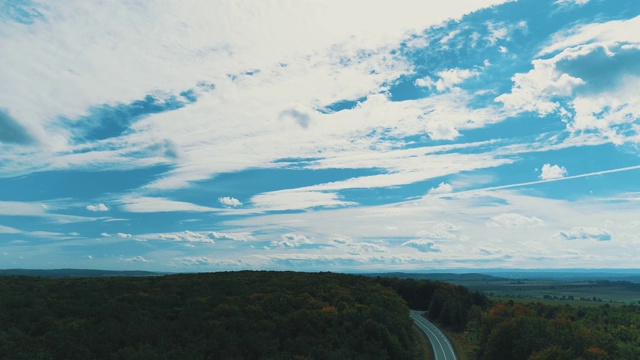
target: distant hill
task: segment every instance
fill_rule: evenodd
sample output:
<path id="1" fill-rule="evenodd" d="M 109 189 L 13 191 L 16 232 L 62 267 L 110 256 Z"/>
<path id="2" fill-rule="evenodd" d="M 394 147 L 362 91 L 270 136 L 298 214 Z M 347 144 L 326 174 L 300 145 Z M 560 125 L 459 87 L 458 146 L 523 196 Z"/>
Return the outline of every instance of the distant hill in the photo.
<path id="1" fill-rule="evenodd" d="M 486 274 L 494 276 L 500 276 L 504 278 L 511 279 L 551 280 L 562 281 L 597 281 L 601 280 L 616 281 L 624 281 L 636 283 L 640 283 L 640 269 L 551 269 L 547 270 L 543 269 L 534 269 L 528 270 L 516 269 L 510 270 L 508 269 L 500 270 L 495 269 L 486 271 Z"/>
<path id="2" fill-rule="evenodd" d="M 359 274 L 370 277 L 386 277 L 402 279 L 428 280 L 445 282 L 500 281 L 512 279 L 541 279 L 561 281 L 574 281 L 578 280 L 589 281 L 607 280 L 612 281 L 623 281 L 635 283 L 640 283 L 640 270 L 631 269 L 621 270 L 578 269 L 556 270 L 493 269 L 481 272 L 463 273 L 442 272 L 432 273 L 391 272 L 383 273 L 371 273 Z M 46 278 L 73 278 L 96 277 L 146 276 L 156 276 L 169 275 L 174 273 L 162 272 L 84 269 L 1 269 L 0 276 L 24 276 Z"/>
<path id="3" fill-rule="evenodd" d="M 168 274 L 169 273 L 164 273 L 144 271 L 128 271 L 106 270 L 84 269 L 53 269 L 49 270 L 27 269 L 7 269 L 3 270 L 0 270 L 0 276 L 22 276 L 46 278 L 73 278 L 96 277 L 111 277 L 134 276 L 159 276 Z"/>
<path id="4" fill-rule="evenodd" d="M 501 281 L 517 279 L 542 280 L 567 281 L 622 281 L 636 283 L 640 283 L 640 269 L 487 269 L 469 273 L 447 272 L 421 273 L 399 272 L 377 273 L 368 273 L 362 275 L 377 277 L 390 277 L 402 279 L 408 279 L 427 280 L 449 282 L 472 282 L 476 281 L 481 282 Z"/>
<path id="5" fill-rule="evenodd" d="M 389 277 L 403 279 L 427 280 L 448 282 L 455 281 L 500 281 L 505 280 L 505 278 L 489 275 L 477 273 L 415 273 L 393 272 L 388 273 L 382 273 L 364 274 L 365 276 L 380 277 Z"/>

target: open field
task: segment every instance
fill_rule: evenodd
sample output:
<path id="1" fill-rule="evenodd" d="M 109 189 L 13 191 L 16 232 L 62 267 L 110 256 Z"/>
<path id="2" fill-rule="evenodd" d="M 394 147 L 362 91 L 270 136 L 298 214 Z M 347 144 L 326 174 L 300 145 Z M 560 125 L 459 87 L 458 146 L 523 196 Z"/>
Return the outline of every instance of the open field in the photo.
<path id="1" fill-rule="evenodd" d="M 530 280 L 526 279 L 513 280 L 496 278 L 495 280 L 465 280 L 452 282 L 472 289 L 480 291 L 493 298 L 507 298 L 540 301 L 551 304 L 595 305 L 604 303 L 631 304 L 640 304 L 640 284 L 618 281 L 598 281 L 576 280 L 572 281 L 537 279 Z"/>
<path id="2" fill-rule="evenodd" d="M 571 304 L 577 306 L 587 306 L 600 305 L 604 303 L 617 304 L 640 304 L 640 274 L 638 270 L 598 271 L 578 270 L 560 271 L 528 271 L 524 270 L 508 271 L 504 270 L 500 272 L 474 273 L 389 273 L 382 274 L 389 277 L 408 278 L 419 280 L 435 280 L 464 286 L 470 289 L 482 292 L 491 298 L 500 299 L 512 299 L 518 302 L 540 302 L 552 305 L 558 305 Z"/>

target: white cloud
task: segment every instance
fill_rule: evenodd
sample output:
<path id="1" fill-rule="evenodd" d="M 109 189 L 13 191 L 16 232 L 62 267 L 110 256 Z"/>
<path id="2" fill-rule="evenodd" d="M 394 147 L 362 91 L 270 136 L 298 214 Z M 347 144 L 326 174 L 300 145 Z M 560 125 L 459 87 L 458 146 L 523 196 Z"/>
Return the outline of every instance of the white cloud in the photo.
<path id="1" fill-rule="evenodd" d="M 48 208 L 44 205 L 40 203 L 25 202 L 7 201 L 0 201 L 0 213 L 6 216 L 47 216 L 47 212 Z"/>
<path id="2" fill-rule="evenodd" d="M 355 203 L 346 201 L 340 200 L 337 194 L 328 192 L 298 190 L 289 190 L 270 192 L 257 195 L 252 198 L 251 202 L 255 209 L 261 211 L 296 210 L 318 207 L 339 207 L 352 205 Z"/>
<path id="3" fill-rule="evenodd" d="M 415 85 L 423 87 L 427 87 L 434 88 L 439 91 L 442 92 L 449 90 L 462 83 L 469 78 L 478 76 L 480 73 L 476 70 L 454 68 L 452 69 L 444 70 L 437 73 L 439 79 L 435 82 L 430 76 L 416 80 Z"/>
<path id="4" fill-rule="evenodd" d="M 443 182 L 441 182 L 438 186 L 438 187 L 430 189 L 427 194 L 444 194 L 451 193 L 453 190 L 453 186 L 450 184 Z"/>
<path id="5" fill-rule="evenodd" d="M 452 140 L 458 137 L 460 134 L 453 123 L 445 121 L 438 121 L 434 122 L 429 122 L 426 127 L 429 137 L 433 140 Z"/>
<path id="6" fill-rule="evenodd" d="M 316 94 L 304 103 L 323 92 L 334 100 L 363 95 L 407 69 L 382 50 L 404 38 L 407 33 L 417 33 L 429 26 L 505 0 L 466 1 L 462 0 L 441 0 L 424 3 L 411 0 L 367 3 L 367 15 L 353 22 L 353 14 L 361 14 L 362 4 L 358 1 L 330 2 L 290 2 L 273 0 L 252 4 L 233 4 L 222 1 L 192 4 L 186 7 L 177 2 L 135 4 L 119 1 L 102 4 L 73 1 L 60 5 L 37 6 L 46 21 L 36 21 L 28 26 L 9 21 L 0 24 L 1 37 L 0 45 L 5 51 L 2 64 L 13 71 L 0 73 L 0 95 L 10 107 L 9 112 L 38 139 L 46 139 L 45 145 L 54 151 L 43 151 L 28 157 L 31 165 L 50 165 L 58 160 L 57 155 L 75 149 L 70 131 L 59 122 L 61 118 L 73 120 L 86 114 L 89 108 L 106 104 L 127 104 L 151 94 L 162 97 L 194 87 L 200 82 L 216 84 L 215 92 L 227 97 L 238 90 L 226 75 L 237 74 L 236 83 L 252 88 L 255 83 L 247 71 L 256 70 L 275 78 L 282 78 L 282 73 L 298 72 L 297 61 L 309 58 L 314 81 L 306 82 L 319 86 L 334 83 L 330 92 L 312 91 Z M 135 159 L 119 157 L 128 145 L 133 151 L 149 147 L 154 134 L 146 133 L 146 143 L 121 143 L 116 148 L 111 140 L 100 144 L 105 151 L 92 151 L 82 155 L 82 164 L 87 165 L 97 158 L 123 167 Z M 290 84 L 286 92 L 304 89 L 304 73 L 283 79 Z M 166 159 L 141 159 L 136 161 L 166 161 Z M 353 59 L 351 64 L 340 64 L 343 59 Z M 387 62 L 385 71 L 375 66 Z"/>
<path id="7" fill-rule="evenodd" d="M 581 178 L 584 178 L 597 175 L 602 175 L 623 172 L 636 170 L 640 169 L 640 165 L 634 166 L 593 172 L 576 175 L 553 178 L 541 180 L 519 183 L 474 189 L 452 193 L 449 197 L 466 197 L 471 196 L 476 193 L 484 194 L 490 191 L 502 190 L 516 188 L 553 181 L 563 181 Z"/>
<path id="8" fill-rule="evenodd" d="M 239 233 L 217 232 L 211 232 L 210 235 L 211 236 L 216 239 L 224 240 L 228 240 L 244 242 L 255 240 L 255 238 L 252 234 L 247 232 Z"/>
<path id="9" fill-rule="evenodd" d="M 401 245 L 404 246 L 412 247 L 422 252 L 441 252 L 440 247 L 436 245 L 433 241 L 421 239 L 422 240 L 411 240 L 406 242 Z"/>
<path id="10" fill-rule="evenodd" d="M 440 223 L 436 223 L 433 227 L 433 230 L 438 231 L 455 232 L 460 230 L 460 227 L 450 223 L 446 222 L 438 222 Z"/>
<path id="11" fill-rule="evenodd" d="M 0 201 L 0 214 L 7 216 L 32 216 L 45 218 L 58 223 L 63 224 L 81 222 L 88 222 L 100 220 L 102 218 L 69 215 L 58 213 L 59 211 L 72 206 L 62 201 L 50 201 L 46 203 L 10 201 Z"/>
<path id="12" fill-rule="evenodd" d="M 426 77 L 417 79 L 415 82 L 415 85 L 421 87 L 434 87 L 436 86 L 436 82 L 430 77 L 428 76 Z"/>
<path id="13" fill-rule="evenodd" d="M 563 33 L 557 34 L 550 45 L 540 51 L 538 55 L 543 55 L 555 52 L 564 49 L 578 46 L 584 44 L 592 44 L 609 47 L 617 44 L 636 43 L 640 42 L 640 33 L 637 31 L 640 26 L 640 15 L 633 18 L 624 20 L 616 20 L 599 23 L 582 24 L 570 29 Z"/>
<path id="14" fill-rule="evenodd" d="M 153 233 L 137 235 L 135 237 L 141 241 L 158 240 L 167 240 L 179 242 L 196 243 L 208 243 L 213 244 L 217 240 L 227 240 L 241 242 L 255 241 L 255 237 L 249 232 L 228 232 L 194 231 L 186 230 L 181 232 L 161 233 Z"/>
<path id="15" fill-rule="evenodd" d="M 130 263 L 150 263 L 153 261 L 148 259 L 147 259 L 142 256 L 134 256 L 136 257 L 126 258 L 121 258 L 120 261 Z"/>
<path id="16" fill-rule="evenodd" d="M 545 180 L 557 179 L 565 177 L 568 173 L 565 167 L 561 167 L 557 165 L 544 164 L 541 170 L 540 179 Z"/>
<path id="17" fill-rule="evenodd" d="M 60 233 L 59 232 L 45 231 L 38 230 L 36 231 L 31 231 L 27 233 L 31 236 L 37 237 L 52 238 L 62 238 L 66 237 L 66 234 Z"/>
<path id="18" fill-rule="evenodd" d="M 441 39 L 439 43 L 443 45 L 443 48 L 447 48 L 447 45 L 446 45 L 449 41 L 457 36 L 461 31 L 459 30 L 454 30 L 452 31 Z"/>
<path id="19" fill-rule="evenodd" d="M 300 234 L 287 233 L 281 236 L 281 240 L 275 240 L 271 242 L 271 246 L 278 247 L 289 247 L 287 248 L 299 247 L 299 246 L 312 243 L 313 242 L 304 235 Z"/>
<path id="20" fill-rule="evenodd" d="M 238 268 L 252 268 L 251 264 L 243 260 L 239 259 L 219 259 L 207 256 L 188 256 L 184 257 L 176 258 L 173 260 L 176 261 L 181 265 L 192 267 L 196 267 L 219 268 L 223 269 Z"/>
<path id="21" fill-rule="evenodd" d="M 214 243 L 213 236 L 209 233 L 205 233 L 189 231 L 187 231 L 172 233 L 159 234 L 157 237 L 164 240 L 183 241 L 187 242 L 200 243 Z"/>
<path id="22" fill-rule="evenodd" d="M 103 232 L 99 235 L 103 237 L 108 237 L 110 238 L 115 237 L 119 238 L 124 239 L 132 238 L 132 235 L 127 233 L 117 232 L 119 233 L 112 234 L 105 232 Z"/>
<path id="23" fill-rule="evenodd" d="M 612 239 L 612 234 L 608 230 L 600 228 L 590 227 L 575 227 L 568 231 L 561 231 L 556 234 L 554 238 L 566 240 L 589 240 L 604 241 L 608 241 Z"/>
<path id="24" fill-rule="evenodd" d="M 369 242 L 355 241 L 350 236 L 346 236 L 336 235 L 329 243 L 338 248 L 346 251 L 352 255 L 358 255 L 366 253 L 374 252 L 383 253 L 388 251 L 387 247 L 377 244 Z"/>
<path id="25" fill-rule="evenodd" d="M 556 0 L 554 4 L 558 4 L 562 6 L 577 5 L 581 6 L 586 4 L 591 0 Z"/>
<path id="26" fill-rule="evenodd" d="M 129 212 L 140 213 L 167 212 L 174 212 L 178 211 L 191 212 L 207 212 L 218 211 L 218 209 L 202 206 L 187 202 L 179 201 L 158 197 L 132 196 L 126 196 L 120 199 L 120 201 L 124 210 Z"/>
<path id="27" fill-rule="evenodd" d="M 517 74 L 512 78 L 514 83 L 511 93 L 498 96 L 495 100 L 504 104 L 505 108 L 515 112 L 532 111 L 542 116 L 556 112 L 567 122 L 567 129 L 575 135 L 586 133 L 594 133 L 612 143 L 620 145 L 626 142 L 640 143 L 640 105 L 640 98 L 635 90 L 640 82 L 640 72 L 636 66 L 640 41 L 640 16 L 631 19 L 579 25 L 553 36 L 551 44 L 545 47 L 537 54 L 539 58 L 532 61 L 533 69 L 527 73 Z M 566 100 L 568 106 L 561 106 L 561 99 Z M 587 62 L 592 63 L 587 69 L 582 65 Z"/>
<path id="28" fill-rule="evenodd" d="M 222 197 L 218 199 L 221 204 L 227 206 L 235 207 L 237 206 L 241 206 L 242 204 L 238 199 L 231 197 Z"/>
<path id="29" fill-rule="evenodd" d="M 317 162 L 315 168 L 363 168 L 386 167 L 390 173 L 385 174 L 365 176 L 307 187 L 302 189 L 313 191 L 333 191 L 345 189 L 385 187 L 404 185 L 457 173 L 462 171 L 483 168 L 488 168 L 511 163 L 512 160 L 504 158 L 495 158 L 491 155 L 479 153 L 471 155 L 454 153 L 435 155 L 430 152 L 445 149 L 425 148 L 410 149 L 390 151 L 371 156 L 365 153 L 361 154 L 355 154 L 321 160 Z"/>
<path id="30" fill-rule="evenodd" d="M 341 207 L 355 205 L 353 202 L 342 200 L 335 191 L 350 189 L 385 187 L 409 184 L 456 173 L 462 171 L 497 166 L 512 162 L 507 158 L 497 158 L 484 154 L 453 154 L 432 155 L 428 153 L 432 152 L 455 149 L 450 147 L 420 148 L 391 151 L 372 156 L 367 153 L 346 154 L 316 161 L 309 168 L 315 169 L 338 168 L 360 168 L 389 167 L 390 173 L 357 177 L 345 180 L 321 184 L 301 188 L 270 192 L 256 195 L 250 201 L 251 206 L 246 209 L 230 210 L 236 213 L 249 213 L 259 211 L 297 210 L 319 207 Z M 434 195 L 449 189 L 451 185 L 445 184 Z"/>
<path id="31" fill-rule="evenodd" d="M 637 221 L 638 194 L 631 194 L 626 198 L 588 199 L 569 201 L 524 195 L 519 192 L 495 189 L 456 198 L 452 193 L 444 197 L 429 196 L 400 203 L 377 206 L 363 206 L 290 214 L 272 214 L 228 221 L 225 226 L 254 232 L 257 242 L 270 241 L 283 229 L 295 228 L 294 234 L 312 234 L 313 246 L 297 246 L 294 252 L 285 247 L 269 247 L 269 257 L 293 258 L 295 254 L 305 258 L 325 256 L 329 262 L 338 257 L 353 261 L 346 268 L 375 269 L 374 256 L 381 255 L 388 256 L 385 270 L 393 268 L 392 258 L 396 259 L 398 269 L 418 268 L 426 263 L 435 268 L 470 267 L 543 267 L 552 264 L 564 267 L 608 266 L 614 258 L 619 267 L 631 266 L 637 261 L 630 250 L 638 240 L 637 234 L 627 225 Z M 616 240 L 606 243 L 587 241 L 568 242 L 552 235 L 574 228 L 578 224 L 600 224 L 603 218 L 614 219 L 617 225 L 602 226 Z M 348 248 L 350 243 L 368 243 L 385 247 L 385 252 L 367 251 Z M 482 255 L 477 252 L 478 247 L 491 251 L 492 255 Z M 256 250 L 250 256 L 268 255 Z M 493 220 L 501 226 L 487 226 Z M 528 214 L 545 214 L 544 218 Z M 599 233 L 591 232 L 594 237 Z"/>
<path id="32" fill-rule="evenodd" d="M 609 141 L 617 145 L 621 145 L 626 142 L 640 143 L 640 98 L 635 91 L 640 83 L 640 76 L 627 76 L 619 82 L 617 87 L 612 90 L 586 94 L 576 97 L 572 102 L 575 112 L 573 119 L 567 126 L 570 131 L 577 133 L 595 131 Z"/>
<path id="33" fill-rule="evenodd" d="M 479 75 L 479 72 L 475 70 L 454 68 L 439 72 L 440 79 L 436 85 L 436 87 L 439 91 L 443 91 L 446 89 L 450 89 L 454 86 L 460 84 L 469 78 L 474 77 Z"/>
<path id="34" fill-rule="evenodd" d="M 536 112 L 541 116 L 545 116 L 555 111 L 560 107 L 560 103 L 555 100 L 558 98 L 572 96 L 575 88 L 585 83 L 582 79 L 572 76 L 557 69 L 556 64 L 565 55 L 559 55 L 551 59 L 538 59 L 531 61 L 534 68 L 527 73 L 520 73 L 513 76 L 512 79 L 514 84 L 510 93 L 501 95 L 495 98 L 495 101 L 503 103 L 506 108 L 516 112 L 520 112 L 529 111 Z"/>
<path id="35" fill-rule="evenodd" d="M 101 203 L 97 205 L 88 205 L 87 204 L 86 209 L 93 212 L 102 212 L 109 211 L 109 209 L 105 204 Z"/>
<path id="36" fill-rule="evenodd" d="M 523 215 L 515 213 L 504 213 L 495 216 L 491 218 L 490 222 L 487 222 L 487 226 L 492 227 L 506 227 L 510 228 L 523 227 L 532 227 L 541 226 L 545 223 L 540 218 L 536 217 L 530 217 Z"/>
<path id="37" fill-rule="evenodd" d="M 213 259 L 208 257 L 202 256 L 193 256 L 188 257 L 184 257 L 179 259 L 175 259 L 177 260 L 184 265 L 191 266 L 207 266 L 212 265 L 216 263 L 216 260 Z"/>
<path id="38" fill-rule="evenodd" d="M 616 220 L 637 217 L 637 201 L 620 207 L 584 202 L 573 203 L 519 195 L 514 188 L 588 176 L 584 174 L 569 176 L 563 166 L 546 164 L 538 181 L 514 184 L 497 177 L 500 171 L 482 171 L 497 175 L 490 184 L 506 184 L 477 190 L 488 183 L 459 184 L 457 174 L 522 161 L 518 154 L 556 147 L 537 138 L 535 144 L 503 146 L 517 138 L 481 143 L 421 147 L 432 140 L 476 139 L 470 132 L 525 110 L 561 116 L 571 134 L 560 146 L 583 145 L 595 132 L 618 144 L 633 140 L 632 131 L 639 132 L 638 78 L 624 73 L 612 87 L 592 92 L 592 79 L 570 67 L 576 59 L 584 60 L 601 50 L 606 57 L 638 50 L 637 35 L 630 21 L 578 27 L 557 35 L 532 63 L 530 72 L 514 76 L 512 91 L 497 98 L 499 103 L 484 108 L 478 103 L 491 91 L 468 93 L 460 85 L 480 75 L 480 67 L 449 68 L 415 82 L 436 90 L 427 98 L 393 102 L 387 92 L 391 83 L 418 70 L 395 52 L 399 39 L 425 27 L 424 14 L 413 14 L 414 7 L 371 3 L 372 16 L 355 23 L 348 11 L 299 11 L 345 7 L 361 10 L 353 3 L 283 3 L 267 0 L 252 11 L 217 2 L 197 5 L 194 13 L 171 3 L 132 5 L 126 2 L 113 3 L 116 9 L 72 0 L 66 6 L 47 8 L 47 19 L 26 30 L 11 24 L 0 24 L 0 48 L 7 49 L 6 66 L 13 71 L 0 73 L 0 97 L 11 105 L 7 112 L 37 140 L 51 132 L 51 142 L 41 149 L 16 151 L 0 146 L 0 176 L 10 176 L 35 169 L 173 169 L 149 178 L 156 181 L 108 202 L 113 209 L 142 213 L 167 212 L 198 212 L 216 216 L 215 221 L 189 222 L 192 231 L 137 235 L 153 253 L 142 258 L 205 266 L 235 266 L 234 257 L 263 264 L 269 260 L 343 264 L 417 266 L 490 266 L 476 255 L 484 253 L 491 262 L 514 256 L 510 264 L 536 266 L 536 258 L 568 259 L 569 266 L 587 261 L 577 255 L 592 254 L 602 263 L 616 250 L 625 259 L 624 247 L 638 241 L 637 233 L 607 225 L 606 230 L 617 241 L 603 244 L 588 241 L 556 244 L 550 236 L 603 238 L 597 231 L 569 230 L 577 224 L 597 224 L 604 216 Z M 345 169 L 332 174 L 359 174 L 299 188 L 272 191 L 255 195 L 244 204 L 230 196 L 195 203 L 179 201 L 189 185 L 202 189 L 210 183 L 192 183 L 225 173 L 290 167 L 299 166 L 305 170 Z M 198 101 L 171 112 L 140 116 L 121 136 L 94 141 L 69 133 L 82 130 L 89 121 L 77 121 L 92 107 L 125 105 L 148 96 L 168 98 L 186 89 L 194 90 Z M 342 190 L 383 188 L 403 196 L 405 187 L 397 191 L 392 187 L 450 178 L 429 191 L 426 197 L 384 206 L 361 206 L 345 196 L 354 193 Z M 0 213 L 44 217 L 84 207 L 82 203 L 38 209 L 39 204 L 0 202 Z M 519 50 L 508 44 L 511 27 L 498 23 L 487 23 L 494 48 L 486 53 L 497 68 L 506 57 L 497 53 L 500 49 Z M 346 99 L 358 99 L 358 104 L 347 110 L 326 112 L 327 104 Z M 434 11 L 450 11 L 462 1 L 420 4 Z M 427 46 L 429 39 L 420 33 L 411 46 Z M 278 161 L 293 157 L 304 159 L 303 165 Z M 130 233 L 105 234 L 109 237 L 127 239 Z M 32 232 L 25 235 L 61 236 L 50 232 Z M 457 43 L 456 32 L 442 42 Z M 206 89 L 196 84 L 201 80 L 214 85 Z M 587 246 L 608 246 L 596 253 Z M 614 45 L 615 39 L 626 39 L 624 45 Z M 545 214 L 544 221 L 529 214 Z M 216 247 L 199 245 L 216 241 Z M 18 229 L 0 227 L 6 233 Z M 242 14 L 237 25 L 232 18 Z"/>
<path id="39" fill-rule="evenodd" d="M 502 24 L 498 24 L 490 22 L 486 24 L 489 32 L 487 40 L 491 46 L 495 45 L 498 41 L 504 39 L 508 36 L 509 32 L 509 28 Z"/>
<path id="40" fill-rule="evenodd" d="M 429 239 L 456 239 L 456 234 L 461 229 L 457 226 L 447 222 L 440 222 L 433 225 L 430 230 L 421 230 L 416 232 L 416 235 L 421 236 L 422 240 Z"/>
<path id="41" fill-rule="evenodd" d="M 487 123 L 499 121 L 504 118 L 493 109 L 470 108 L 466 105 L 473 97 L 459 92 L 438 98 L 404 102 L 389 101 L 381 95 L 370 95 L 365 102 L 355 109 L 334 114 L 321 114 L 314 110 L 322 105 L 346 98 L 358 98 L 379 90 L 384 83 L 411 70 L 404 60 L 389 55 L 387 47 L 376 48 L 363 57 L 359 48 L 340 45 L 295 60 L 283 67 L 278 64 L 270 64 L 253 76 L 241 76 L 232 82 L 225 76 L 216 79 L 215 97 L 205 93 L 196 103 L 172 112 L 152 115 L 133 124 L 128 134 L 116 139 L 108 139 L 98 144 L 78 145 L 78 149 L 91 148 L 96 150 L 57 160 L 61 167 L 90 163 L 113 167 L 172 163 L 175 169 L 161 176 L 146 188 L 157 190 L 185 187 L 192 181 L 207 179 L 219 173 L 239 171 L 249 168 L 274 167 L 274 161 L 291 155 L 337 159 L 354 154 L 371 156 L 394 147 L 393 141 L 380 142 L 378 137 L 367 138 L 372 131 L 400 137 L 427 133 L 433 140 L 450 140 L 458 137 L 460 129 L 478 128 Z M 136 212 L 175 211 L 210 211 L 205 207 L 196 207 L 185 204 L 155 204 L 167 206 L 146 206 L 140 199 L 124 206 L 125 210 Z M 461 69 L 451 69 L 440 72 L 440 89 L 450 89 L 465 79 L 476 74 L 475 70 Z M 170 138 L 174 148 L 179 148 L 181 156 L 173 160 L 150 153 L 148 149 Z M 304 115 L 306 129 L 280 117 L 291 108 Z M 223 157 L 211 159 L 210 153 L 234 154 L 233 160 Z M 352 66 L 341 65 L 341 61 L 352 56 L 356 60 Z M 396 181 L 407 174 L 393 174 Z M 140 152 L 148 156 L 140 160 Z M 314 87 L 302 86 L 313 82 Z M 363 156 L 359 162 L 368 160 Z"/>
<path id="42" fill-rule="evenodd" d="M 0 225 L 0 234 L 17 234 L 23 232 L 19 230 L 12 227 L 11 227 Z"/>

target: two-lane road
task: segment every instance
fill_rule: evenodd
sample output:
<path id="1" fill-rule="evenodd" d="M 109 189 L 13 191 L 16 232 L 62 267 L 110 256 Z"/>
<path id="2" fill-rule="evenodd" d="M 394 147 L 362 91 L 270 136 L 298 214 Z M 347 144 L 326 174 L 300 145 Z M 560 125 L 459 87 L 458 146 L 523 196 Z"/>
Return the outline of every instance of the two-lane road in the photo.
<path id="1" fill-rule="evenodd" d="M 434 325 L 420 315 L 422 312 L 411 310 L 410 314 L 414 322 L 427 336 L 433 348 L 434 352 L 435 360 L 458 360 L 451 344 L 447 337 Z"/>

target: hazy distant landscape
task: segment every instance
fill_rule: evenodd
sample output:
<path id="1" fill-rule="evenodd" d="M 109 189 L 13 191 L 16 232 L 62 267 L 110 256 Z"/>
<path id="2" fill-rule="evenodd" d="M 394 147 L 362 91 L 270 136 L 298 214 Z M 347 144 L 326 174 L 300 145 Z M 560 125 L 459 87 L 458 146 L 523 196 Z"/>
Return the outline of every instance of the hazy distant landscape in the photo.
<path id="1" fill-rule="evenodd" d="M 473 290 L 479 291 L 492 298 L 518 299 L 522 302 L 537 301 L 552 304 L 594 305 L 598 303 L 607 302 L 621 304 L 640 304 L 640 271 L 636 270 L 594 270 L 590 269 L 576 270 L 533 270 L 503 269 L 499 271 L 489 271 L 485 274 L 477 273 L 386 273 L 382 276 L 392 276 L 403 278 L 437 280 L 461 285 Z"/>

